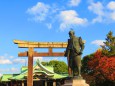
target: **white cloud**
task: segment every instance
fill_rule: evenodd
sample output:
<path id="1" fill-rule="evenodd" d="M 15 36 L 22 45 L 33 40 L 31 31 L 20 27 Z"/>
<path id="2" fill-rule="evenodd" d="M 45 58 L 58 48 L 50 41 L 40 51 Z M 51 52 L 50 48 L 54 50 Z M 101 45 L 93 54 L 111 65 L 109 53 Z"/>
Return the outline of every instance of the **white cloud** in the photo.
<path id="1" fill-rule="evenodd" d="M 16 68 L 12 67 L 13 68 L 8 68 L 0 69 L 0 72 L 19 72 L 20 70 Z"/>
<path id="2" fill-rule="evenodd" d="M 92 20 L 92 23 L 100 22 L 99 23 L 103 22 L 103 20 L 102 16 L 98 16 Z"/>
<path id="3" fill-rule="evenodd" d="M 12 62 L 8 59 L 0 59 L 0 64 L 12 64 Z"/>
<path id="4" fill-rule="evenodd" d="M 96 17 L 92 19 L 92 23 L 97 23 L 95 22 L 104 23 L 110 23 L 115 21 L 115 1 L 110 1 L 109 3 L 105 4 L 101 2 L 95 2 L 92 0 L 89 2 L 90 4 L 88 7 L 89 10 L 95 14 L 96 14 Z"/>
<path id="5" fill-rule="evenodd" d="M 22 63 L 20 64 L 26 63 L 26 59 L 22 59 L 18 58 L 16 59 L 15 60 L 14 58 L 13 63 Z"/>
<path id="6" fill-rule="evenodd" d="M 59 21 L 61 21 L 57 23 L 61 23 L 59 26 L 60 27 L 62 31 L 66 28 L 71 26 L 72 25 L 82 25 L 86 23 L 87 21 L 87 19 L 85 18 L 79 18 L 77 12 L 74 10 L 70 10 L 62 11 L 62 9 L 66 9 L 62 7 L 64 6 L 60 7 L 56 6 L 58 5 L 51 5 L 45 4 L 41 2 L 38 2 L 36 5 L 28 9 L 27 12 L 28 13 L 32 15 L 33 15 L 35 21 L 39 21 L 41 22 L 46 21 L 46 18 L 50 20 L 50 22 L 53 22 L 53 23 L 45 23 L 45 25 L 49 28 L 47 29 L 51 29 L 53 24 L 55 22 L 56 24 L 58 20 Z M 70 2 L 69 2 L 71 6 L 77 6 L 80 2 L 82 0 L 70 0 Z M 58 19 L 57 16 L 57 15 L 59 15 Z M 69 19 L 67 18 L 68 16 L 69 18 Z"/>
<path id="7" fill-rule="evenodd" d="M 111 19 L 115 21 L 115 1 L 110 1 L 107 6 L 108 9 L 111 10 L 110 15 L 109 13 L 110 19 Z"/>
<path id="8" fill-rule="evenodd" d="M 10 59 L 11 57 L 11 59 L 15 57 L 13 56 L 9 56 Z"/>
<path id="9" fill-rule="evenodd" d="M 115 11 L 110 14 L 110 18 L 113 20 L 115 20 Z"/>
<path id="10" fill-rule="evenodd" d="M 115 12 L 115 1 L 110 1 L 107 6 L 109 8 L 107 9 L 114 10 Z"/>
<path id="11" fill-rule="evenodd" d="M 11 56 L 6 53 L 2 56 L 0 56 L 0 59 L 10 58 L 11 59 L 15 57 L 13 56 Z"/>
<path id="12" fill-rule="evenodd" d="M 59 57 L 54 57 L 50 60 L 57 60 L 61 57 L 57 58 Z"/>
<path id="13" fill-rule="evenodd" d="M 70 0 L 68 4 L 70 6 L 78 6 L 80 4 L 81 0 Z"/>
<path id="14" fill-rule="evenodd" d="M 4 59 L 5 57 L 4 56 L 0 56 L 0 59 Z"/>
<path id="15" fill-rule="evenodd" d="M 88 9 L 92 11 L 93 12 L 98 15 L 103 16 L 104 14 L 103 10 L 104 8 L 101 2 L 96 2 L 98 3 L 91 3 L 89 7 L 88 5 Z"/>
<path id="16" fill-rule="evenodd" d="M 38 59 L 41 61 L 43 60 L 43 57 L 34 57 L 34 59 L 35 63 Z"/>
<path id="17" fill-rule="evenodd" d="M 12 67 L 10 70 L 12 72 L 19 72 L 19 69 L 15 68 Z"/>
<path id="18" fill-rule="evenodd" d="M 0 56 L 0 64 L 12 64 L 12 60 L 11 62 L 10 59 L 6 59 L 12 57 L 7 55 L 7 54 L 2 55 L 4 56 Z"/>
<path id="19" fill-rule="evenodd" d="M 93 13 L 97 15 L 97 17 L 92 20 L 93 23 L 100 22 L 104 21 L 103 20 L 104 15 L 105 17 L 104 8 L 104 7 L 101 2 L 95 2 L 97 3 L 92 2 L 91 2 L 89 7 L 88 5 L 88 9 L 93 12 Z"/>
<path id="20" fill-rule="evenodd" d="M 87 19 L 85 18 L 79 18 L 77 12 L 74 10 L 64 10 L 66 11 L 61 11 L 59 15 L 60 21 L 61 21 L 60 28 L 61 31 L 65 31 L 64 30 L 72 25 L 84 25 L 87 21 Z"/>
<path id="21" fill-rule="evenodd" d="M 0 69 L 1 74 L 3 72 L 9 72 L 11 70 L 8 68 L 6 69 L 5 67 L 4 69 Z"/>
<path id="22" fill-rule="evenodd" d="M 47 23 L 46 26 L 49 28 L 47 29 L 51 29 L 52 28 L 52 24 L 51 23 Z"/>
<path id="23" fill-rule="evenodd" d="M 102 43 L 106 40 L 95 40 L 90 43 L 93 44 L 100 46 L 100 45 L 104 45 L 104 43 Z"/>
<path id="24" fill-rule="evenodd" d="M 27 12 L 28 13 L 32 15 L 33 15 L 33 19 L 36 21 L 44 21 L 46 18 L 49 11 L 50 6 L 41 2 L 38 2 L 36 5 L 31 8 L 28 9 Z"/>
<path id="25" fill-rule="evenodd" d="M 0 78 L 2 76 L 1 72 L 0 74 Z"/>
<path id="26" fill-rule="evenodd" d="M 56 57 L 47 57 L 49 58 L 45 57 L 34 57 L 34 62 L 36 62 L 39 58 L 40 62 L 45 62 L 43 61 L 48 62 L 51 60 L 56 60 L 58 58 Z"/>

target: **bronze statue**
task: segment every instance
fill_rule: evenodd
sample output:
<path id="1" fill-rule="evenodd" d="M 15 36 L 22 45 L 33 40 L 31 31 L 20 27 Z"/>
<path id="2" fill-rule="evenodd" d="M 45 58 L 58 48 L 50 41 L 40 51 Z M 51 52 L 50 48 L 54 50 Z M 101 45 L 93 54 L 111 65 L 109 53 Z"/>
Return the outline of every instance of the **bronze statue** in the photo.
<path id="1" fill-rule="evenodd" d="M 77 37 L 76 38 L 75 33 L 72 29 L 71 31 L 70 29 L 69 34 L 70 39 L 68 39 L 68 43 L 65 54 L 64 56 L 68 58 L 68 68 L 69 76 L 74 77 L 78 76 L 77 77 L 79 78 L 83 78 L 81 76 L 81 64 L 82 66 L 81 62 L 81 58 L 82 52 L 84 48 L 84 44 L 82 38 L 81 37 Z M 77 74 L 78 72 L 78 75 Z"/>

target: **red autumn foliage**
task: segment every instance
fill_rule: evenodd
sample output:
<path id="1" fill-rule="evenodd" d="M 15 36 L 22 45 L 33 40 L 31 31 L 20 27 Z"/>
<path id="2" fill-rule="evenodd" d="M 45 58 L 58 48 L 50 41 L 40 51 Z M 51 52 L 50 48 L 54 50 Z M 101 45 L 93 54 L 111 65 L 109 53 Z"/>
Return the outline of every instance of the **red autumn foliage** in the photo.
<path id="1" fill-rule="evenodd" d="M 102 75 L 99 77 L 102 78 L 102 77 L 106 80 L 115 81 L 115 56 L 109 57 L 102 55 L 102 51 L 101 50 L 97 50 L 97 52 L 93 55 L 95 56 L 91 59 L 92 60 L 88 62 L 88 65 L 90 69 L 94 72 L 95 72 L 94 76 Z"/>
<path id="2" fill-rule="evenodd" d="M 105 77 L 106 78 L 113 81 L 115 80 L 115 57 L 111 57 L 109 58 L 105 56 L 104 57 L 100 59 L 98 67 Z"/>

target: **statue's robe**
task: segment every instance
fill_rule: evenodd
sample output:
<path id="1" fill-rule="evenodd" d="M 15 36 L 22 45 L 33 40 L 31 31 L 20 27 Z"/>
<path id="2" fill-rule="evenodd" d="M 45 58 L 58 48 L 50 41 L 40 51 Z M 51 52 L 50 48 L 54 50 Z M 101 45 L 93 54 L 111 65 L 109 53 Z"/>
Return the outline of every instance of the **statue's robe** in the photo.
<path id="1" fill-rule="evenodd" d="M 66 49 L 65 56 L 69 57 L 68 58 L 68 65 L 71 69 L 72 72 L 75 72 L 77 70 L 76 67 L 77 69 L 79 65 L 81 68 L 81 55 L 84 48 L 84 44 L 81 38 L 82 37 L 74 37 L 76 36 L 72 37 L 74 38 L 68 39 L 68 45 Z M 68 56 L 68 54 L 69 54 L 69 55 Z"/>

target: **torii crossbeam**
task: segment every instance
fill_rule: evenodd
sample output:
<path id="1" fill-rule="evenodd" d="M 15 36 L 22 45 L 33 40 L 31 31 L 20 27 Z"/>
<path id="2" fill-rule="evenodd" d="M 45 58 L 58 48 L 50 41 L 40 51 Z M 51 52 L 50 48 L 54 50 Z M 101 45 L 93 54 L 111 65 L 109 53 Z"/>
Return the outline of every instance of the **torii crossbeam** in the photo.
<path id="1" fill-rule="evenodd" d="M 63 57 L 64 56 L 64 52 L 53 52 L 52 49 L 55 48 L 66 48 L 67 46 L 67 42 L 34 42 L 24 41 L 18 40 L 14 40 L 14 43 L 19 45 L 17 46 L 20 48 L 28 48 L 28 51 L 19 53 L 18 56 L 21 57 L 28 57 L 28 73 L 27 82 L 27 86 L 33 86 L 33 57 L 56 57 L 54 56 L 59 57 Z M 34 48 L 48 48 L 49 51 L 46 53 L 41 53 L 34 51 Z"/>

